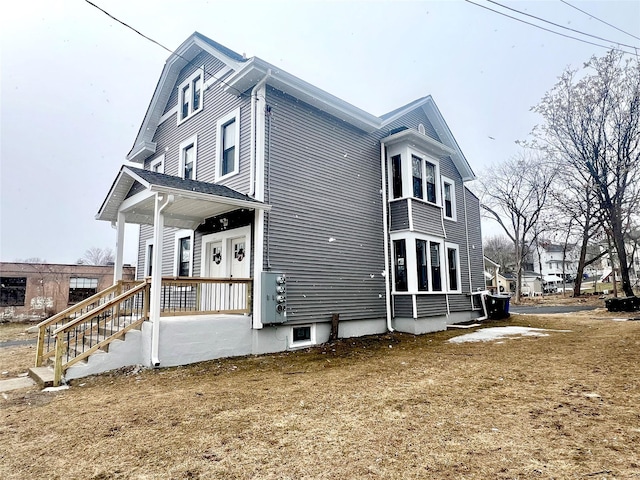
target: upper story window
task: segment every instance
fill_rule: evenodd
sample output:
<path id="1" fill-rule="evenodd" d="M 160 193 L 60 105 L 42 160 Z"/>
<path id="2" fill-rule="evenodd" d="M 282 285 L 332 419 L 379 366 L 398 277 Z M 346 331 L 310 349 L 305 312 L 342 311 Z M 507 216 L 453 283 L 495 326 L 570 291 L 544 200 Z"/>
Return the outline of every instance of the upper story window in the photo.
<path id="1" fill-rule="evenodd" d="M 402 176 L 401 159 L 401 155 L 396 155 L 392 157 L 392 188 L 393 198 L 398 198 L 402 197 Z"/>
<path id="2" fill-rule="evenodd" d="M 164 173 L 164 162 L 165 158 L 164 154 L 151 161 L 149 168 L 151 171 L 159 173 Z"/>
<path id="3" fill-rule="evenodd" d="M 179 173 L 182 178 L 196 180 L 197 152 L 197 136 L 194 136 L 184 141 L 180 145 L 180 169 Z"/>
<path id="4" fill-rule="evenodd" d="M 239 160 L 240 110 L 239 108 L 220 119 L 217 123 L 217 151 L 216 174 L 216 181 L 224 179 L 239 173 Z"/>
<path id="5" fill-rule="evenodd" d="M 422 163 L 422 159 L 416 156 L 412 156 L 412 166 L 413 194 L 414 198 L 418 198 L 422 199 L 424 197 L 423 192 L 423 184 Z"/>
<path id="6" fill-rule="evenodd" d="M 436 168 L 434 164 L 425 161 L 425 180 L 427 193 L 426 196 L 426 200 L 432 203 L 436 203 Z"/>
<path id="7" fill-rule="evenodd" d="M 179 86 L 178 113 L 178 125 L 203 109 L 203 91 L 204 67 L 203 67 L 195 72 Z"/>
<path id="8" fill-rule="evenodd" d="M 451 180 L 442 176 L 442 189 L 443 201 L 444 217 L 452 220 L 456 220 L 456 212 L 455 189 L 455 183 Z"/>
<path id="9" fill-rule="evenodd" d="M 439 172 L 439 166 L 437 161 L 427 160 L 424 156 L 417 153 L 410 152 L 408 157 L 403 154 L 395 155 L 391 157 L 391 171 L 390 178 L 392 194 L 392 199 L 401 198 L 409 195 L 414 198 L 426 201 L 435 204 L 440 204 Z"/>

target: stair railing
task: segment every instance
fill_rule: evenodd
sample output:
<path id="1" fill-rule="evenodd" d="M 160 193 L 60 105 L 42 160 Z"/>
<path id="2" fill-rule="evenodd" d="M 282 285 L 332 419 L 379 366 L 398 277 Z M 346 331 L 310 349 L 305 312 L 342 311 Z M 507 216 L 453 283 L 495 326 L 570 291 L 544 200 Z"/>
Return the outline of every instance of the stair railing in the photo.
<path id="1" fill-rule="evenodd" d="M 114 298 L 134 286 L 141 283 L 137 281 L 122 281 L 122 280 L 109 287 L 82 301 L 49 318 L 44 320 L 37 325 L 38 330 L 38 334 L 35 365 L 37 367 L 42 366 L 45 360 L 54 355 L 55 338 L 53 332 L 61 326 L 81 316 Z"/>
<path id="2" fill-rule="evenodd" d="M 146 280 L 138 285 L 102 304 L 73 320 L 62 325 L 52 332 L 55 337 L 54 376 L 54 386 L 60 385 L 63 373 L 72 365 L 88 357 L 97 350 L 105 347 L 115 340 L 124 336 L 126 332 L 139 326 L 149 318 L 150 283 Z"/>

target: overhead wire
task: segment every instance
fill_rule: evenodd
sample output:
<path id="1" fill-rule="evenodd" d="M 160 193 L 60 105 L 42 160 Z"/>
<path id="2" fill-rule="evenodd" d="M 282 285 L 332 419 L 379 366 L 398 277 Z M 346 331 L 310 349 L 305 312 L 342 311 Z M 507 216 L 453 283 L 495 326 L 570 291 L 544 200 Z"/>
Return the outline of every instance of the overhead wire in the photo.
<path id="1" fill-rule="evenodd" d="M 603 48 L 620 52 L 620 53 L 638 56 L 638 54 L 634 52 L 630 52 L 622 49 L 600 44 L 562 33 L 536 24 L 513 16 L 469 0 L 465 0 L 466 2 L 490 11 L 517 21 L 534 27 L 560 36 Z"/>
<path id="2" fill-rule="evenodd" d="M 575 9 L 588 16 L 604 24 L 636 39 L 640 40 L 640 37 L 639 37 L 620 28 L 599 18 L 592 14 L 583 10 L 576 6 L 571 4 L 564 0 L 559 0 L 563 3 L 570 7 Z"/>
<path id="3" fill-rule="evenodd" d="M 561 25 L 556 23 L 528 13 L 519 10 L 505 5 L 498 2 L 494 0 L 485 0 L 488 2 L 506 9 L 517 13 L 552 25 L 567 30 L 583 35 L 600 40 L 629 48 L 636 49 L 636 46 L 630 45 L 615 41 L 595 35 L 591 34 L 569 27 Z"/>
<path id="4" fill-rule="evenodd" d="M 97 9 L 115 21 L 128 28 L 149 41 L 159 46 L 172 54 L 177 56 L 196 68 L 201 68 L 195 64 L 190 60 L 174 51 L 152 38 L 144 34 L 135 28 L 123 21 L 119 19 L 96 4 L 89 0 L 85 0 L 85 2 Z M 206 71 L 206 67 L 202 66 L 206 78 L 207 73 L 211 79 L 212 78 L 237 92 L 238 96 L 247 96 L 247 94 L 230 85 L 223 80 Z M 208 79 L 203 78 L 203 83 Z"/>

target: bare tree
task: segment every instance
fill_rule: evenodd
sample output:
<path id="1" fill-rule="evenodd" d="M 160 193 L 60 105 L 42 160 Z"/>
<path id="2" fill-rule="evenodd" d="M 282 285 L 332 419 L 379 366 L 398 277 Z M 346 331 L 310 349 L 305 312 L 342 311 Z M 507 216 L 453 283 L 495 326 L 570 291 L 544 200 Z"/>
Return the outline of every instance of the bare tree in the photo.
<path id="1" fill-rule="evenodd" d="M 114 254 L 112 248 L 107 248 L 103 249 L 99 247 L 91 247 L 85 251 L 84 255 L 78 260 L 77 264 L 100 265 L 105 265 L 110 264 L 114 262 Z"/>
<path id="2" fill-rule="evenodd" d="M 624 61 L 622 54 L 612 51 L 602 58 L 593 57 L 586 63 L 582 72 L 570 69 L 565 70 L 557 83 L 533 110 L 542 116 L 544 122 L 532 130 L 538 145 L 559 156 L 560 160 L 585 184 L 592 184 L 603 221 L 612 237 L 613 245 L 619 260 L 623 291 L 628 297 L 633 295 L 629 274 L 629 266 L 624 245 L 625 234 L 630 230 L 631 216 L 640 206 L 640 61 L 630 59 Z"/>
<path id="3" fill-rule="evenodd" d="M 507 237 L 503 235 L 494 235 L 483 239 L 483 250 L 486 257 L 499 264 L 502 272 L 510 272 L 513 270 L 515 263 L 515 255 L 513 242 Z"/>
<path id="4" fill-rule="evenodd" d="M 517 278 L 516 284 L 515 301 L 519 303 L 521 295 L 523 265 L 535 238 L 536 228 L 547 205 L 550 186 L 555 173 L 553 162 L 549 162 L 541 156 L 531 151 L 524 151 L 518 155 L 488 170 L 481 180 L 482 198 L 482 207 L 491 219 L 497 221 L 513 244 L 515 255 L 515 271 Z"/>

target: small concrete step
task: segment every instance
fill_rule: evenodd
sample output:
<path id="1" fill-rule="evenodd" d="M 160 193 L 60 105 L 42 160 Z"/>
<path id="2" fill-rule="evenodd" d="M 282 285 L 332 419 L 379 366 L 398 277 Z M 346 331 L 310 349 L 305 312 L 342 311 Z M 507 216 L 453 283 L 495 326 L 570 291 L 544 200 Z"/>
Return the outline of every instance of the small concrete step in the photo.
<path id="1" fill-rule="evenodd" d="M 54 380 L 54 370 L 49 367 L 31 367 L 28 372 L 30 377 L 43 388 L 53 386 Z"/>

